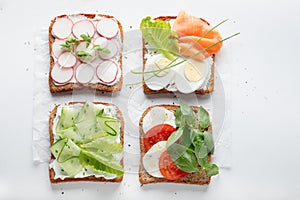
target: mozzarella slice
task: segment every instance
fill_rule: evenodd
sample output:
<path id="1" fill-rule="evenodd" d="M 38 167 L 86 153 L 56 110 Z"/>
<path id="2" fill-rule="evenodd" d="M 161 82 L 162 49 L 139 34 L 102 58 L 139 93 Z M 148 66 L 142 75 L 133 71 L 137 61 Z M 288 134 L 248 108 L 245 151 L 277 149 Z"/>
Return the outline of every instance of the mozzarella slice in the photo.
<path id="1" fill-rule="evenodd" d="M 175 84 L 179 92 L 186 94 L 191 93 L 198 89 L 202 86 L 205 81 L 209 71 L 209 67 L 207 62 L 203 61 L 189 60 L 188 63 L 181 64 L 183 65 L 179 67 L 175 77 Z M 195 71 L 193 73 L 197 72 L 197 73 L 201 74 L 200 78 L 196 79 L 194 79 L 195 74 L 191 74 L 191 72 L 191 71 Z M 194 70 L 189 71 L 186 71 L 187 67 L 191 67 L 192 65 L 193 69 Z M 189 65 L 191 65 L 190 66 L 186 66 Z"/>
<path id="2" fill-rule="evenodd" d="M 94 25 L 91 21 L 87 20 L 82 20 L 77 22 L 73 25 L 72 30 L 73 34 L 76 38 L 81 39 L 81 34 L 90 35 L 88 36 L 93 37 L 95 33 L 95 29 Z"/>
<path id="3" fill-rule="evenodd" d="M 104 18 L 98 21 L 96 28 L 98 33 L 102 36 L 107 38 L 111 38 L 115 37 L 118 33 L 119 32 L 119 28 L 117 23 L 114 19 L 108 18 Z"/>
<path id="4" fill-rule="evenodd" d="M 158 76 L 154 74 L 156 73 L 145 73 L 144 76 L 144 80 L 146 85 L 152 90 L 159 90 L 164 88 L 169 84 L 170 84 L 173 79 L 175 74 L 173 69 L 172 68 L 163 76 Z M 148 58 L 146 62 L 144 72 L 149 72 L 155 70 L 157 70 L 157 68 L 155 64 L 158 60 L 166 58 L 162 54 L 158 54 Z"/>
<path id="5" fill-rule="evenodd" d="M 56 18 L 55 22 L 52 27 L 52 35 L 56 37 L 57 38 L 61 39 L 65 39 L 69 37 L 71 35 L 72 31 L 73 22 L 68 18 L 66 17 L 62 18 Z"/>
<path id="6" fill-rule="evenodd" d="M 174 113 L 162 107 L 154 107 L 144 116 L 143 121 L 143 129 L 144 133 L 145 133 L 153 127 L 159 124 L 168 124 L 174 127 L 176 127 L 175 122 L 175 118 Z"/>
<path id="7" fill-rule="evenodd" d="M 166 145 L 167 141 L 159 141 L 151 147 L 143 157 L 143 165 L 145 169 L 151 176 L 161 178 L 159 177 L 163 178 L 163 176 L 160 171 L 159 166 L 159 160 L 162 153 L 167 150 Z"/>

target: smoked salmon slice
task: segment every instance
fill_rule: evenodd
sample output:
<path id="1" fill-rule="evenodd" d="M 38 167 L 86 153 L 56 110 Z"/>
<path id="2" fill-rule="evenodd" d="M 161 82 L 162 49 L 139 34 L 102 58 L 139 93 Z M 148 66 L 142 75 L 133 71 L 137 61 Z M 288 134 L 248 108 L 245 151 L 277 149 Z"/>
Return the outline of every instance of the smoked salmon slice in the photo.
<path id="1" fill-rule="evenodd" d="M 204 48 L 210 47 L 202 55 L 199 54 L 193 58 L 197 60 L 202 60 L 212 55 L 218 53 L 222 46 L 222 43 L 216 44 L 222 40 L 220 33 L 216 30 L 211 30 L 212 28 L 207 22 L 200 18 L 198 18 L 184 11 L 181 11 L 176 18 L 172 28 L 179 36 L 179 44 L 180 52 L 183 56 L 188 57 L 196 54 L 194 53 L 206 49 Z M 209 46 L 214 45 L 213 47 Z"/>

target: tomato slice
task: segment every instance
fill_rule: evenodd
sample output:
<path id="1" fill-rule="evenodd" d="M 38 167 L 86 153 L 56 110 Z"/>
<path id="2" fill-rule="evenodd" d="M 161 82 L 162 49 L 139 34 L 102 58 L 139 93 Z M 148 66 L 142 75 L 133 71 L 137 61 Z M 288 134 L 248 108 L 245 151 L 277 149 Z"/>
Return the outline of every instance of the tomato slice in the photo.
<path id="1" fill-rule="evenodd" d="M 190 173 L 186 172 L 185 172 L 181 170 L 177 167 L 175 163 L 171 158 L 168 152 L 169 151 L 164 151 L 161 155 L 159 161 L 159 168 L 161 173 L 164 177 L 165 179 L 170 180 L 175 180 L 184 177 Z"/>
<path id="2" fill-rule="evenodd" d="M 160 124 L 153 127 L 149 130 L 148 130 L 144 136 L 143 140 L 144 142 L 144 146 L 147 152 L 154 144 L 155 144 L 160 141 L 164 141 L 168 139 L 169 137 L 176 129 L 172 126 L 168 124 Z"/>

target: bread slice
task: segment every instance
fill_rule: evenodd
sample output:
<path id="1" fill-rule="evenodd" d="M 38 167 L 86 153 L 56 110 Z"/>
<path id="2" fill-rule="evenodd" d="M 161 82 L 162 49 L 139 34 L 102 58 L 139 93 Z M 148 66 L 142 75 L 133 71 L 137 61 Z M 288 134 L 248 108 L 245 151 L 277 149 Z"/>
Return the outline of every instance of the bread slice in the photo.
<path id="1" fill-rule="evenodd" d="M 148 112 L 154 107 L 162 107 L 174 113 L 179 106 L 173 105 L 154 105 L 156 106 L 151 106 L 146 109 L 143 113 L 141 117 L 139 122 L 140 142 L 140 157 L 139 176 L 139 180 L 141 184 L 159 183 L 163 182 L 168 183 L 172 183 L 191 184 L 202 185 L 209 184 L 211 179 L 205 172 L 201 173 L 202 174 L 196 173 L 191 173 L 184 177 L 173 181 L 172 180 L 168 180 L 164 178 L 159 178 L 151 176 L 145 169 L 142 161 L 144 156 L 146 152 L 143 141 L 144 132 L 142 126 L 143 128 L 143 119 Z M 198 107 L 194 106 L 191 108 L 193 109 L 195 113 L 197 113 Z M 212 133 L 212 125 L 208 126 L 208 131 Z M 209 153 L 208 157 L 210 163 L 211 160 L 211 155 Z"/>
<path id="2" fill-rule="evenodd" d="M 206 86 L 206 89 L 199 89 L 194 92 L 196 94 L 198 94 L 203 95 L 212 93 L 214 90 L 214 71 L 215 55 L 212 55 L 211 58 L 212 58 L 211 67 L 211 74 Z M 143 90 L 145 94 L 150 94 L 169 93 L 173 93 L 173 91 L 170 91 L 164 88 L 160 90 L 153 90 L 149 88 L 146 84 L 143 75 Z M 145 45 L 145 41 L 143 39 L 143 72 L 145 69 L 146 62 L 147 60 L 145 55 L 149 52 L 148 51 Z M 155 18 L 153 19 L 155 20 L 161 20 L 166 21 L 175 20 L 177 16 L 160 16 Z M 209 25 L 209 23 L 208 22 L 201 18 L 200 19 L 202 20 Z"/>
<path id="3" fill-rule="evenodd" d="M 123 176 L 118 177 L 113 179 L 106 179 L 102 177 L 88 176 L 89 177 L 77 178 L 66 178 L 62 180 L 63 179 L 55 179 L 55 171 L 51 168 L 49 166 L 49 175 L 50 181 L 51 183 L 72 182 L 82 181 L 103 182 L 120 182 L 123 180 Z M 113 104 L 101 102 L 92 102 L 95 104 L 102 104 L 108 106 L 113 106 L 115 107 L 117 112 L 116 115 L 118 119 L 120 122 L 121 127 L 120 132 L 120 142 L 124 147 L 124 120 L 121 112 L 119 108 Z M 54 142 L 53 129 L 53 123 L 56 116 L 57 111 L 58 107 L 62 104 L 59 104 L 54 107 L 50 113 L 49 120 L 49 131 L 50 144 L 51 146 Z M 80 103 L 84 104 L 83 103 L 85 102 L 69 102 L 68 105 Z M 50 162 L 54 160 L 55 158 L 53 154 L 51 154 L 50 161 Z M 123 158 L 121 161 L 121 164 L 124 168 Z"/>
<path id="4" fill-rule="evenodd" d="M 122 44 L 123 44 L 124 36 L 123 29 L 121 23 L 113 16 L 101 14 L 75 14 L 71 15 L 63 15 L 57 16 L 52 20 L 48 29 L 49 48 L 50 56 L 50 65 L 48 82 L 49 84 L 50 92 L 54 93 L 58 92 L 71 91 L 76 89 L 80 89 L 87 88 L 96 90 L 100 91 L 113 92 L 117 92 L 121 90 L 123 81 L 122 68 L 122 45 L 120 51 L 117 65 L 118 64 L 121 70 L 121 76 L 117 83 L 113 85 L 105 85 L 99 82 L 100 83 L 91 83 L 84 85 L 77 83 L 69 83 L 61 85 L 55 83 L 52 78 L 51 76 L 51 72 L 53 67 L 55 63 L 55 61 L 52 55 L 52 45 L 55 40 L 55 38 L 52 34 L 52 29 L 55 22 L 58 18 L 62 18 L 68 16 L 72 16 L 74 17 L 79 16 L 83 16 L 89 19 L 94 19 L 95 17 L 99 17 L 112 18 L 117 22 L 119 29 L 120 39 Z"/>

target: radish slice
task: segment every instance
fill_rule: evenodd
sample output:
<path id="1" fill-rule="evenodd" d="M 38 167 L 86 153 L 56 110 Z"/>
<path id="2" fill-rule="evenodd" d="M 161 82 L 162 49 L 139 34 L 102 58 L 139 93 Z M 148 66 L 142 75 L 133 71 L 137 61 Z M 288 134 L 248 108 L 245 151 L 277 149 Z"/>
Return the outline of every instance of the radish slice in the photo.
<path id="1" fill-rule="evenodd" d="M 98 36 L 100 37 L 95 38 L 94 41 L 94 45 L 98 45 L 102 48 L 105 48 L 107 46 L 108 42 L 106 38 L 104 37 Z"/>
<path id="2" fill-rule="evenodd" d="M 88 84 L 93 79 L 95 72 L 94 67 L 89 64 L 86 64 L 85 63 L 78 65 L 78 67 L 76 69 L 75 77 L 77 81 L 78 82 L 82 84 Z"/>
<path id="3" fill-rule="evenodd" d="M 98 33 L 102 36 L 107 38 L 111 38 L 115 37 L 118 33 L 119 31 L 119 27 L 117 23 L 114 19 L 110 18 L 104 18 L 100 20 L 99 20 L 96 27 Z"/>
<path id="4" fill-rule="evenodd" d="M 112 58 L 116 56 L 119 50 L 118 46 L 115 41 L 111 40 L 109 40 L 107 46 L 104 48 L 107 48 L 110 52 L 111 53 L 99 52 L 100 57 L 105 60 L 111 59 Z"/>
<path id="5" fill-rule="evenodd" d="M 76 49 L 76 53 L 80 61 L 81 60 L 83 62 L 92 62 L 96 57 L 96 52 L 93 48 L 93 44 L 89 44 L 85 41 L 83 41 L 79 43 Z M 87 56 L 80 56 L 79 52 L 84 52 L 88 54 Z"/>
<path id="6" fill-rule="evenodd" d="M 73 78 L 74 72 L 73 68 L 64 68 L 60 67 L 60 65 L 56 62 L 51 71 L 51 76 L 54 82 L 58 83 L 59 84 L 65 84 L 67 83 Z"/>
<path id="7" fill-rule="evenodd" d="M 99 80 L 104 83 L 107 84 L 113 83 L 116 79 L 118 74 L 119 68 L 117 64 L 113 61 L 109 60 L 105 61 L 104 61 L 99 64 L 96 69 L 96 74 Z"/>
<path id="8" fill-rule="evenodd" d="M 73 34 L 76 38 L 81 39 L 80 35 L 83 34 L 87 35 L 87 34 L 91 37 L 93 37 L 95 33 L 95 29 L 94 25 L 91 21 L 87 20 L 82 20 L 77 22 L 73 25 L 72 30 Z"/>
<path id="9" fill-rule="evenodd" d="M 58 64 L 62 67 L 66 68 L 70 68 L 74 66 L 77 62 L 77 58 L 76 57 L 73 53 L 69 52 L 63 52 L 63 53 L 59 55 L 58 60 Z"/>
<path id="10" fill-rule="evenodd" d="M 52 35 L 59 39 L 65 39 L 69 37 L 71 35 L 72 31 L 73 21 L 66 17 L 62 18 L 57 18 L 52 27 Z"/>
<path id="11" fill-rule="evenodd" d="M 59 55 L 63 53 L 63 51 L 61 47 L 61 44 L 65 44 L 65 40 L 56 39 L 53 43 L 52 46 L 52 55 L 56 58 L 58 58 Z"/>

